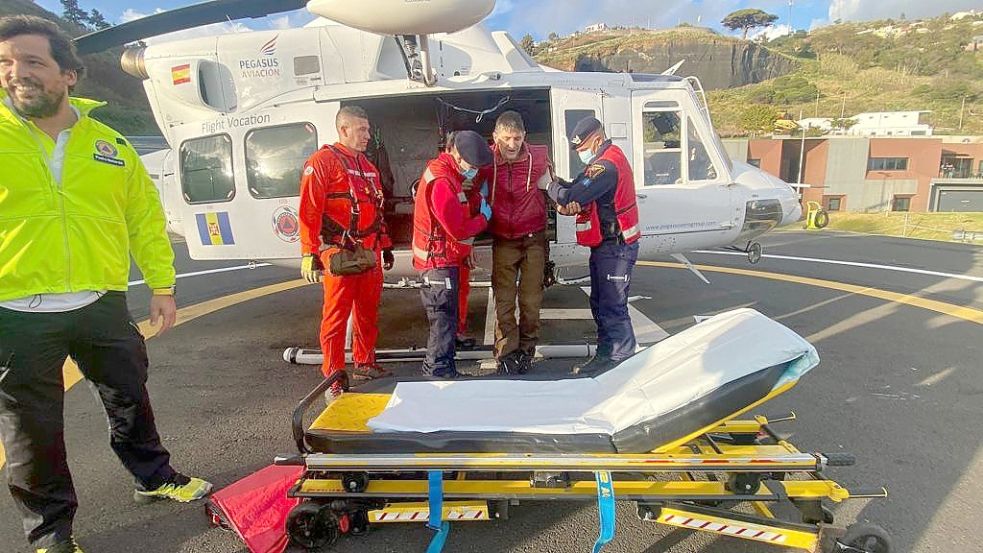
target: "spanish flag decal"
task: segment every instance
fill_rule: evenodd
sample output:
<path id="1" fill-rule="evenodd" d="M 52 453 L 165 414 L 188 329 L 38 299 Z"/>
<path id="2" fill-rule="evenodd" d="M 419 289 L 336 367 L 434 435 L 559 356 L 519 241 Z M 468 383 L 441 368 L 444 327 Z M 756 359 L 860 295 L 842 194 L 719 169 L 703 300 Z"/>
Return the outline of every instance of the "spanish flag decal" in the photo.
<path id="1" fill-rule="evenodd" d="M 182 64 L 184 65 L 174 66 L 171 69 L 173 85 L 185 84 L 191 82 L 190 69 L 190 64 Z"/>
<path id="2" fill-rule="evenodd" d="M 196 220 L 200 238 L 203 245 L 207 246 L 214 245 L 230 245 L 234 244 L 234 240 L 229 221 L 229 214 L 226 212 L 208 212 L 206 213 L 196 213 Z"/>

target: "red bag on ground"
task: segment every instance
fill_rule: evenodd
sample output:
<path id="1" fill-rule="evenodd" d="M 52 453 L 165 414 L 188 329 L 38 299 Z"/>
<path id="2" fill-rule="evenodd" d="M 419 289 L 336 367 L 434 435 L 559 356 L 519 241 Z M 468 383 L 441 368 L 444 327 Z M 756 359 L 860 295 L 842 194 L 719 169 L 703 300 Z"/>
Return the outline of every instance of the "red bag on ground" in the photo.
<path id="1" fill-rule="evenodd" d="M 287 498 L 287 492 L 301 476 L 304 470 L 304 466 L 284 466 L 270 465 L 212 494 L 206 504 L 206 510 L 214 524 L 236 532 L 252 553 L 283 553 L 288 543 L 285 527 L 287 517 L 292 508 L 300 503 L 300 498 Z"/>

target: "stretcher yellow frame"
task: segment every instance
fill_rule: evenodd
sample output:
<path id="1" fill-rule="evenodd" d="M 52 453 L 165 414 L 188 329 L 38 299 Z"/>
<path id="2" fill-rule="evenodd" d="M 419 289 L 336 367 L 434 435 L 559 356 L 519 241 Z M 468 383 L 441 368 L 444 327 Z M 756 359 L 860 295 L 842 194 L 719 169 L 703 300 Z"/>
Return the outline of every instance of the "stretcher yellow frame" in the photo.
<path id="1" fill-rule="evenodd" d="M 645 454 L 531 454 L 497 453 L 329 454 L 305 451 L 299 456 L 277 458 L 280 464 L 303 464 L 307 470 L 288 494 L 327 505 L 348 502 L 367 516 L 368 524 L 429 521 L 427 472 L 444 471 L 442 520 L 452 522 L 506 518 L 509 505 L 522 501 L 595 500 L 599 491 L 592 472 L 611 471 L 616 500 L 636 502 L 641 519 L 667 525 L 814 553 L 838 550 L 835 541 L 846 532 L 833 525 L 832 513 L 824 505 L 859 498 L 887 497 L 885 488 L 852 491 L 821 475 L 825 467 L 853 465 L 851 456 L 843 454 L 804 453 L 775 433 L 767 417 L 737 418 L 794 386 L 791 382 L 732 415 Z M 368 433 L 367 421 L 382 411 L 389 400 L 389 394 L 344 393 L 321 412 L 309 428 L 337 432 Z M 780 519 L 771 508 L 782 503 L 794 505 L 801 513 L 800 521 Z M 739 504 L 751 505 L 753 514 L 734 509 Z M 794 421 L 794 414 L 774 422 Z"/>

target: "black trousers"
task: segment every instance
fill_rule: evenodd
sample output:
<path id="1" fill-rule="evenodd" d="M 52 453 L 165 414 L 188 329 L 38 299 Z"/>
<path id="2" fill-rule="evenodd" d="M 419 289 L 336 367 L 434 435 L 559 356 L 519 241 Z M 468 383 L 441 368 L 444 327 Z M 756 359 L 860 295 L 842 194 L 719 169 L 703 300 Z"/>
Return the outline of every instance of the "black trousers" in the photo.
<path id="1" fill-rule="evenodd" d="M 430 326 L 427 350 L 422 369 L 423 374 L 427 376 L 451 376 L 457 373 L 455 360 L 456 352 L 455 338 L 458 325 L 458 297 L 459 271 L 458 267 L 448 267 L 428 270 L 422 273 L 426 284 L 421 290 L 421 298 Z"/>
<path id="2" fill-rule="evenodd" d="M 33 546 L 43 548 L 68 538 L 71 534 L 77 500 L 66 459 L 63 416 L 64 396 L 63 364 L 68 356 L 72 357 L 101 399 L 108 417 L 111 447 L 134 477 L 139 488 L 152 490 L 173 479 L 175 473 L 157 432 L 146 386 L 148 361 L 144 340 L 129 315 L 124 292 L 109 292 L 95 303 L 77 310 L 61 313 L 24 313 L 0 308 L 0 435 L 7 457 L 6 467 L 8 486 L 21 516 L 25 533 Z"/>

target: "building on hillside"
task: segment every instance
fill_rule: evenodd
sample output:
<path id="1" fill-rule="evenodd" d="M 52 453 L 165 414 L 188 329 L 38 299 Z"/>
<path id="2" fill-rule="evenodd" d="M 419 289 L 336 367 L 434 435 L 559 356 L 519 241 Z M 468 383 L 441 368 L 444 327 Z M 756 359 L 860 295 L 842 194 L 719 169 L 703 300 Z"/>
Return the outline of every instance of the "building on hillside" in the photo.
<path id="1" fill-rule="evenodd" d="M 931 136 L 933 132 L 933 127 L 925 122 L 925 116 L 931 111 L 899 111 L 897 112 L 868 112 L 856 114 L 847 118 L 857 122 L 848 129 L 833 129 L 832 124 L 833 118 L 808 118 L 797 121 L 801 128 L 817 128 L 829 133 L 850 136 Z"/>
<path id="2" fill-rule="evenodd" d="M 977 35 L 972 38 L 971 42 L 964 47 L 964 50 L 970 52 L 983 52 L 983 35 Z"/>
<path id="3" fill-rule="evenodd" d="M 829 211 L 875 212 L 892 211 L 983 211 L 983 137 L 954 136 L 904 137 L 825 136 L 812 138 L 730 139 L 723 140 L 731 158 L 759 167 L 789 183 L 801 182 L 810 186 L 803 189 L 803 201 L 816 201 Z"/>
<path id="4" fill-rule="evenodd" d="M 591 25 L 585 27 L 583 32 L 586 33 L 598 32 L 603 31 L 608 29 L 608 26 L 604 23 L 599 23 Z"/>
<path id="5" fill-rule="evenodd" d="M 983 15 L 983 12 L 978 11 L 974 9 L 967 11 L 957 12 L 950 16 L 950 20 L 961 20 L 967 18 L 974 18 L 979 15 Z"/>

